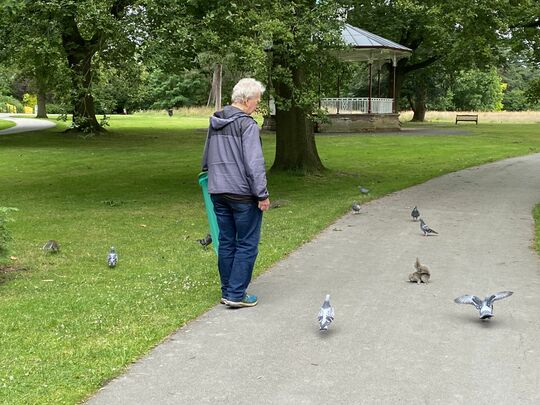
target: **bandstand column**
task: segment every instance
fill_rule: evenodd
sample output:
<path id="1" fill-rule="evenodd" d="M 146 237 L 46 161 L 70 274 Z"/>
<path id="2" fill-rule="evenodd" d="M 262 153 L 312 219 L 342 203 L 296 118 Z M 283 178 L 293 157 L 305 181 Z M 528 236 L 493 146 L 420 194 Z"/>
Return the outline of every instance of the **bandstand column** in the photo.
<path id="1" fill-rule="evenodd" d="M 369 76 L 368 83 L 368 114 L 371 114 L 372 112 L 372 70 L 373 60 L 371 59 L 369 60 L 368 61 L 368 73 L 369 71 L 368 78 Z"/>
<path id="2" fill-rule="evenodd" d="M 393 96 L 392 111 L 394 113 L 396 113 L 397 109 L 396 100 L 396 77 L 397 59 L 395 53 L 393 56 L 393 81 L 392 98 Z"/>

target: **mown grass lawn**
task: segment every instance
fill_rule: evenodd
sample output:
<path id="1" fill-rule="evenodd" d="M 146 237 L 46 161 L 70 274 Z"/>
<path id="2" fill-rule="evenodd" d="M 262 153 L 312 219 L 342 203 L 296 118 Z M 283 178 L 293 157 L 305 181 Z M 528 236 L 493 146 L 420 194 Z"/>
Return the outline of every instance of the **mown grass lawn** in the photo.
<path id="1" fill-rule="evenodd" d="M 15 124 L 15 123 L 11 121 L 0 119 L 0 130 L 3 130 L 9 128 L 16 125 Z"/>
<path id="2" fill-rule="evenodd" d="M 12 404 L 70 404 L 81 401 L 176 329 L 217 303 L 220 297 L 215 255 L 211 249 L 203 250 L 195 240 L 207 234 L 206 216 L 197 180 L 207 121 L 207 117 L 151 115 L 112 116 L 107 134 L 87 139 L 63 133 L 59 129 L 0 137 L 0 206 L 17 207 L 10 227 L 13 238 L 9 255 L 0 262 L 20 270 L 4 274 L 0 286 L 0 330 L 2 345 L 0 353 L 0 402 Z M 395 136 L 391 135 L 318 136 L 317 143 L 322 160 L 329 170 L 324 175 L 307 177 L 276 174 L 269 175 L 271 199 L 289 200 L 289 205 L 265 213 L 262 240 L 256 271 L 257 275 L 348 211 L 352 200 L 365 201 L 451 171 L 508 157 L 540 152 L 540 134 L 535 124 L 485 124 L 464 126 L 472 135 Z M 263 144 L 268 166 L 272 163 L 275 146 L 274 134 L 263 134 Z M 118 268 L 108 269 L 106 255 L 111 245 L 116 247 L 120 258 Z M 47 255 L 40 248 L 49 239 L 56 239 L 62 247 L 58 254 Z M 360 196 L 357 189 L 360 184 L 372 189 L 369 197 Z M 450 123 L 423 126 L 436 129 L 453 128 Z"/>

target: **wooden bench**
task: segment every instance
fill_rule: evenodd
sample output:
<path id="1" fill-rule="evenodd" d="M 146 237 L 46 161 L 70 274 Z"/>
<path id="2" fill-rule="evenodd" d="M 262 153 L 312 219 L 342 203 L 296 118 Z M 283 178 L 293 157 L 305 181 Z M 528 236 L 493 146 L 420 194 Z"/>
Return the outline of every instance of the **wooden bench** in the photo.
<path id="1" fill-rule="evenodd" d="M 476 122 L 477 125 L 478 123 L 478 115 L 476 114 L 457 114 L 456 117 L 455 123 L 457 126 L 458 121 L 472 121 Z"/>

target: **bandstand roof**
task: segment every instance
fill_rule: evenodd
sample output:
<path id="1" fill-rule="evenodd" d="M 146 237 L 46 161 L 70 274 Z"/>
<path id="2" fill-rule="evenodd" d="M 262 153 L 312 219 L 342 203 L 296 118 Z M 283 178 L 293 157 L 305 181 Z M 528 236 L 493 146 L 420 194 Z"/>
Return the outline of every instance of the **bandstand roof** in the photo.
<path id="1" fill-rule="evenodd" d="M 375 61 L 398 60 L 410 56 L 412 50 L 397 43 L 367 31 L 353 26 L 349 24 L 345 24 L 342 30 L 342 38 L 345 44 L 349 46 L 351 49 L 340 52 L 340 56 L 343 60 L 352 61 Z"/>

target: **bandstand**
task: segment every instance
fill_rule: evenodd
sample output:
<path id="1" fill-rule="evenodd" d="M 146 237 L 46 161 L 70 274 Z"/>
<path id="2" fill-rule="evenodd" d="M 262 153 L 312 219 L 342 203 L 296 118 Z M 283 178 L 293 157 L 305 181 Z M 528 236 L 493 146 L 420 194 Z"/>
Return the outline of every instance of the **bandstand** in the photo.
<path id="1" fill-rule="evenodd" d="M 411 56 L 412 50 L 399 44 L 349 24 L 345 24 L 342 30 L 342 38 L 348 49 L 340 52 L 340 59 L 349 62 L 366 62 L 368 67 L 368 97 L 346 97 L 320 98 L 320 107 L 328 112 L 329 123 L 321 124 L 318 128 L 318 132 L 367 132 L 385 130 L 399 130 L 400 127 L 396 105 L 395 77 L 398 60 Z M 393 83 L 390 98 L 381 97 L 381 68 L 388 63 L 392 63 L 392 69 L 390 73 L 394 76 L 389 82 Z M 372 76 L 376 75 L 376 97 L 373 93 L 374 81 Z"/>

